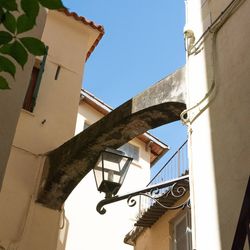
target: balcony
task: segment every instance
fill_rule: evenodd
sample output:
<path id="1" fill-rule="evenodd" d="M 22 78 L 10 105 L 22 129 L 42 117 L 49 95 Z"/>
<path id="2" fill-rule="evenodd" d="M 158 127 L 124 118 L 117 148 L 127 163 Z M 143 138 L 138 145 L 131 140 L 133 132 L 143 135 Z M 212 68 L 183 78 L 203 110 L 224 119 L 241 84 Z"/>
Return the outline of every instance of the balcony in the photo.
<path id="1" fill-rule="evenodd" d="M 183 144 L 164 165 L 152 179 L 147 186 L 151 186 L 165 181 L 170 181 L 174 179 L 178 179 L 180 177 L 188 174 L 189 169 L 188 165 L 187 146 L 187 140 Z M 168 209 L 161 206 L 155 201 L 145 196 L 139 196 L 139 211 L 137 220 L 134 226 L 145 227 L 149 227 L 153 225 Z M 177 195 L 172 195 L 171 191 L 171 187 L 169 187 L 162 189 L 157 192 L 157 197 L 161 197 L 157 200 L 167 207 L 173 207 L 179 201 L 181 196 L 181 192 L 185 189 L 185 193 L 189 191 L 189 186 L 187 180 L 183 180 L 178 182 L 175 186 L 173 190 Z"/>

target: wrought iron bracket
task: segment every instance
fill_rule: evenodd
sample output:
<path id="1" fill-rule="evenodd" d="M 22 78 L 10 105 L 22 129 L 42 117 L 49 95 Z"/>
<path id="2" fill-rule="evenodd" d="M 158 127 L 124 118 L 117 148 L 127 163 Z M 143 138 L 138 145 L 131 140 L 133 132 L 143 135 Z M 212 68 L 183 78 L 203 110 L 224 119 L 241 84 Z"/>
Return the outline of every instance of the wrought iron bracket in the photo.
<path id="1" fill-rule="evenodd" d="M 119 196 L 115 196 L 101 200 L 97 205 L 96 209 L 100 214 L 104 214 L 106 213 L 106 209 L 104 207 L 105 205 L 113 203 L 119 201 L 127 199 L 127 202 L 128 206 L 132 207 L 136 205 L 136 200 L 133 198 L 140 195 L 142 195 L 154 200 L 157 203 L 164 208 L 171 210 L 188 207 L 190 208 L 190 201 L 189 197 L 183 202 L 182 203 L 175 206 L 171 206 L 169 207 L 162 204 L 159 200 L 160 198 L 165 197 L 171 196 L 176 198 L 180 198 L 184 196 L 187 192 L 187 188 L 183 185 L 183 182 L 189 182 L 189 175 L 187 175 L 174 179 L 170 181 L 163 182 L 149 187 Z M 160 192 L 161 189 L 167 189 L 163 192 Z"/>

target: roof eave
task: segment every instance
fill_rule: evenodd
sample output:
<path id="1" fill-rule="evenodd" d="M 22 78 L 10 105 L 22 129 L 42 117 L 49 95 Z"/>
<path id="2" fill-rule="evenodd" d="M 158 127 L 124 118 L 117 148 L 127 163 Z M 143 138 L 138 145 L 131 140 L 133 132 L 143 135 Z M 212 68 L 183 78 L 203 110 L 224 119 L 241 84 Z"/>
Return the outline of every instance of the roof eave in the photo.
<path id="1" fill-rule="evenodd" d="M 94 50 L 95 49 L 102 38 L 105 32 L 104 29 L 105 28 L 101 25 L 99 25 L 90 20 L 89 20 L 82 16 L 80 16 L 75 12 L 70 12 L 67 8 L 63 8 L 58 10 L 56 11 L 58 11 L 65 14 L 67 16 L 74 18 L 75 20 L 80 22 L 92 28 L 93 29 L 98 31 L 99 33 L 98 37 L 96 39 L 93 44 L 90 48 L 88 52 L 87 53 L 86 58 L 86 62 Z"/>

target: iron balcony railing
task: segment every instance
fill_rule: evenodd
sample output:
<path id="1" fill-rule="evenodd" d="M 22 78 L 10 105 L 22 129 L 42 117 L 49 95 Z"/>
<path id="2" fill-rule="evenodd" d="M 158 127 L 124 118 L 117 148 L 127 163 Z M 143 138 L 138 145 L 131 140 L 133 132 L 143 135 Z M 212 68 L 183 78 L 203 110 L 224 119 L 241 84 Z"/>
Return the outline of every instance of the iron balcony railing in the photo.
<path id="1" fill-rule="evenodd" d="M 181 146 L 172 156 L 155 175 L 148 184 L 147 186 L 151 186 L 162 182 L 170 180 L 175 179 L 184 175 L 188 174 L 189 167 L 188 164 L 187 142 L 188 141 L 185 141 Z M 139 217 L 140 217 L 155 203 L 149 198 L 144 196 L 140 196 L 139 199 Z M 159 195 L 160 195 L 167 192 L 169 188 L 167 188 L 159 190 Z"/>

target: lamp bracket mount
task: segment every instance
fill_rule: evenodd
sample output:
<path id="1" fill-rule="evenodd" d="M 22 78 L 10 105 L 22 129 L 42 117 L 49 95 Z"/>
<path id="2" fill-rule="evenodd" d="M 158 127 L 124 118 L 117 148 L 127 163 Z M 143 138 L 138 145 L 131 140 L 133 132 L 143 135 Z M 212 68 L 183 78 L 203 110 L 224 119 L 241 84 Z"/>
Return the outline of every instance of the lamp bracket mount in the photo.
<path id="1" fill-rule="evenodd" d="M 164 208 L 169 210 L 173 210 L 188 207 L 190 208 L 190 202 L 189 195 L 184 201 L 177 205 L 173 206 L 168 206 L 163 204 L 160 200 L 164 197 L 166 198 L 171 196 L 178 199 L 183 197 L 188 191 L 189 175 L 187 175 L 180 177 L 169 181 L 169 180 L 152 186 L 119 196 L 118 195 L 101 200 L 97 205 L 96 210 L 101 214 L 105 214 L 106 210 L 104 206 L 115 202 L 127 199 L 127 204 L 131 207 L 135 206 L 137 202 L 135 197 L 140 195 L 145 196 L 151 199 L 159 205 Z"/>

